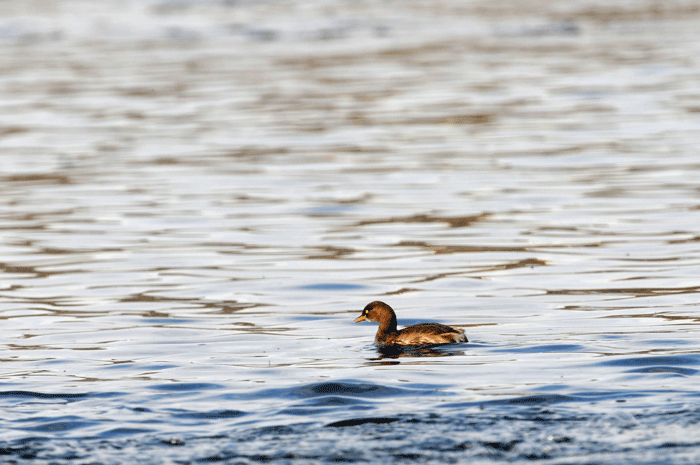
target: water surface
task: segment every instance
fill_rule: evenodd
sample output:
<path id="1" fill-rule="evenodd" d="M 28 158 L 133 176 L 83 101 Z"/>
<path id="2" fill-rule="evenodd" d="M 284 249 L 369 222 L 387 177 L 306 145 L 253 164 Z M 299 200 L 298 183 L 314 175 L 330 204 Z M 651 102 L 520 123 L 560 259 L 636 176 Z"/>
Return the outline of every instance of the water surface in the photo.
<path id="1" fill-rule="evenodd" d="M 556 4 L 417 2 L 83 2 L 64 0 L 36 8 L 14 1 L 0 6 L 0 151 L 0 358 L 0 403 L 2 407 L 0 451 L 5 462 L 98 463 L 410 462 L 697 463 L 700 457 L 697 327 L 700 265 L 700 120 L 698 11 L 682 2 L 640 2 L 611 8 L 583 1 Z M 400 325 L 432 320 L 465 328 L 469 344 L 391 354 L 379 353 L 372 343 L 377 326 L 352 323 L 368 301 L 384 300 L 397 310 Z"/>

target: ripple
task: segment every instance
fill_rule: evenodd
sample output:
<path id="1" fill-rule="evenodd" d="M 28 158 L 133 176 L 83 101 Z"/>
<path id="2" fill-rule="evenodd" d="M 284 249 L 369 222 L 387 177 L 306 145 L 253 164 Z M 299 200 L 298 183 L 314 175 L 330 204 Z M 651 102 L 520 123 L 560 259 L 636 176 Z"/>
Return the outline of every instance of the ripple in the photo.
<path id="1" fill-rule="evenodd" d="M 152 386 L 151 385 L 150 389 L 161 391 L 186 392 L 195 392 L 205 390 L 219 389 L 224 387 L 222 385 L 211 383 L 172 383 L 170 384 L 164 384 Z"/>
<path id="2" fill-rule="evenodd" d="M 700 366 L 700 354 L 678 354 L 680 355 L 668 356 L 644 357 L 633 357 L 621 358 L 613 360 L 608 360 L 597 363 L 598 366 L 624 367 L 655 366 L 663 365 L 672 366 L 681 366 L 685 365 Z"/>
<path id="3" fill-rule="evenodd" d="M 634 369 L 636 370 L 629 370 L 628 373 L 634 373 L 657 374 L 663 374 L 680 375 L 689 376 L 697 374 L 699 370 L 666 366 L 653 366 L 653 367 Z"/>
<path id="4" fill-rule="evenodd" d="M 351 419 L 334 422 L 324 426 L 329 427 L 345 427 L 362 425 L 367 424 L 385 424 L 394 422 L 399 421 L 399 418 L 393 418 L 378 417 L 374 418 L 365 418 Z"/>
<path id="5" fill-rule="evenodd" d="M 87 421 L 78 417 L 63 417 L 63 419 L 57 421 L 43 422 L 45 419 L 32 419 L 29 421 L 41 421 L 42 423 L 35 426 L 22 428 L 30 431 L 60 433 L 95 425 L 96 421 Z"/>
<path id="6" fill-rule="evenodd" d="M 119 427 L 100 433 L 99 437 L 109 438 L 113 438 L 121 436 L 133 435 L 140 434 L 145 434 L 154 432 L 156 430 L 145 428 L 137 428 Z"/>
<path id="7" fill-rule="evenodd" d="M 316 397 L 305 401 L 305 405 L 321 407 L 330 406 L 342 406 L 365 405 L 368 403 L 363 400 L 355 398 L 349 397 L 341 397 L 334 395 L 330 395 L 332 396 Z"/>
<path id="8" fill-rule="evenodd" d="M 553 344 L 551 345 L 547 345 L 523 347 L 510 349 L 496 349 L 492 352 L 523 353 L 546 353 L 569 352 L 576 352 L 584 350 L 584 346 L 573 344 Z"/>
<path id="9" fill-rule="evenodd" d="M 355 284 L 337 283 L 320 283 L 318 284 L 314 284 L 301 286 L 297 289 L 307 290 L 322 291 L 337 291 L 354 290 L 358 290 L 367 288 L 367 286 Z"/>
<path id="10" fill-rule="evenodd" d="M 92 394 L 82 393 L 43 393 L 27 391 L 0 391 L 0 397 L 29 397 L 47 399 L 78 399 L 86 397 Z"/>
<path id="11" fill-rule="evenodd" d="M 534 405 L 551 404 L 565 402 L 572 402 L 577 400 L 575 397 L 564 395 L 551 394 L 553 395 L 539 395 L 525 396 L 501 400 L 488 401 L 488 403 L 495 404 L 510 405 L 508 404 L 519 405 Z"/>
<path id="12" fill-rule="evenodd" d="M 337 396 L 341 395 L 345 396 L 375 399 L 391 397 L 391 398 L 408 396 L 445 394 L 438 391 L 439 387 L 446 387 L 443 385 L 413 385 L 410 387 L 404 388 L 357 382 L 328 382 L 326 383 L 318 383 L 290 389 L 287 394 L 291 397 L 314 398 L 325 396 Z"/>
<path id="13" fill-rule="evenodd" d="M 174 418 L 208 419 L 218 419 L 237 418 L 245 415 L 248 413 L 238 410 L 216 410 L 218 411 L 200 412 L 188 412 L 178 413 L 173 415 Z"/>

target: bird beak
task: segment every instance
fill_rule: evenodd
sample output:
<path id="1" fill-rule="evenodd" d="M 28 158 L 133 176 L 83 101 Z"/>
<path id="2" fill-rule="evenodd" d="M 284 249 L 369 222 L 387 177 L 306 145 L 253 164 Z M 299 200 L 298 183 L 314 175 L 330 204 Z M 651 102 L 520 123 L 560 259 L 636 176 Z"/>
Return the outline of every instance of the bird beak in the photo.
<path id="1" fill-rule="evenodd" d="M 364 321 L 368 320 L 367 319 L 365 315 L 361 315 L 361 316 L 354 320 L 354 323 L 358 323 Z"/>

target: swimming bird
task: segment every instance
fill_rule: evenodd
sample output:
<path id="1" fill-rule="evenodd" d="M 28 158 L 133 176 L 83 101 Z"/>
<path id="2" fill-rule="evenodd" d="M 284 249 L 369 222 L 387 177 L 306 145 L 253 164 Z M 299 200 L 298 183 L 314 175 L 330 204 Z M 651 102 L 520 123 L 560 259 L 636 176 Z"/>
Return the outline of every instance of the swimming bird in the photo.
<path id="1" fill-rule="evenodd" d="M 468 342 L 463 330 L 436 323 L 421 323 L 397 330 L 397 319 L 394 310 L 384 302 L 376 301 L 370 303 L 364 308 L 362 314 L 353 322 L 371 321 L 380 323 L 375 339 L 375 343 L 378 347 L 399 346 L 414 346 Z"/>

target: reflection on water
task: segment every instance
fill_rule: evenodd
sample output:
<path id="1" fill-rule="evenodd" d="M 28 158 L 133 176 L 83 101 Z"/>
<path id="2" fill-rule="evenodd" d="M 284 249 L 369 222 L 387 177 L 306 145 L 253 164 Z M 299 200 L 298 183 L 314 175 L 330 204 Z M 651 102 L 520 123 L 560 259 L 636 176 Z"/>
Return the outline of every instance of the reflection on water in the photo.
<path id="1" fill-rule="evenodd" d="M 374 360 L 395 359 L 403 357 L 408 357 L 412 358 L 421 357 L 438 357 L 461 356 L 465 355 L 465 351 L 452 347 L 448 348 L 435 346 L 413 347 L 401 347 L 389 346 L 387 347 L 382 347 L 377 349 L 379 356 Z M 456 347 L 461 348 L 461 345 Z"/>
<path id="2" fill-rule="evenodd" d="M 12 2 L 0 5 L 0 106 L 0 284 L 2 453 L 10 464 L 33 459 L 61 463 L 332 462 L 517 462 L 698 463 L 697 315 L 700 271 L 699 118 L 697 8 L 678 2 L 601 6 L 579 1 L 557 4 L 497 2 L 455 3 L 387 2 L 103 2 L 89 6 L 66 0 L 49 4 Z M 466 328 L 469 344 L 381 352 L 372 343 L 375 332 L 352 324 L 365 303 L 375 299 L 401 309 L 402 324 L 434 321 Z"/>

